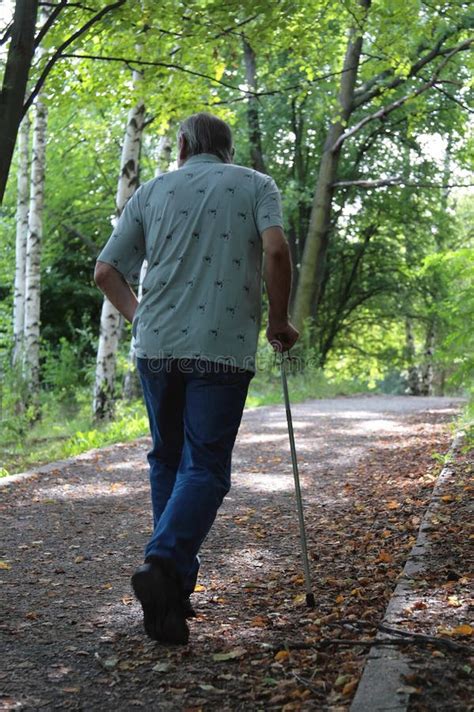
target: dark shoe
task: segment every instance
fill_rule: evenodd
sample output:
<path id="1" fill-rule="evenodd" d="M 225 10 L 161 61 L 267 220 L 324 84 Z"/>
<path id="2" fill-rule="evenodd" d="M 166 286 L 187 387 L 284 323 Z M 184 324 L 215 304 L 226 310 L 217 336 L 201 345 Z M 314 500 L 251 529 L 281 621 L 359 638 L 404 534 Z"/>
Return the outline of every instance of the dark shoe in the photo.
<path id="1" fill-rule="evenodd" d="M 197 617 L 197 614 L 192 605 L 189 596 L 184 598 L 182 602 L 182 605 L 184 613 L 186 619 L 193 618 Z"/>
<path id="2" fill-rule="evenodd" d="M 135 571 L 131 579 L 134 592 L 142 606 L 144 618 L 144 628 L 149 637 L 160 642 L 179 644 L 187 644 L 189 637 L 189 629 L 187 625 L 183 605 L 183 595 L 178 573 L 172 560 L 153 557 Z"/>

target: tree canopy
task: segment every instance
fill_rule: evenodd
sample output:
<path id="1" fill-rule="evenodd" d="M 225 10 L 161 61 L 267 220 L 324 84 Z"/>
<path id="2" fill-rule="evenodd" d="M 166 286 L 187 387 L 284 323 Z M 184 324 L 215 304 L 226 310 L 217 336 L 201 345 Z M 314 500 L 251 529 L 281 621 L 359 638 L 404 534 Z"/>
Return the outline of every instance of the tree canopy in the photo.
<path id="1" fill-rule="evenodd" d="M 129 109 L 140 99 L 146 106 L 139 169 L 140 183 L 154 177 L 163 136 L 174 142 L 180 119 L 199 110 L 212 111 L 230 123 L 235 134 L 236 161 L 271 173 L 282 191 L 287 234 L 294 262 L 292 309 L 304 335 L 301 345 L 326 372 L 390 381 L 394 389 L 407 389 L 409 368 L 417 370 L 420 392 L 434 387 L 442 392 L 451 376 L 458 385 L 467 381 L 469 342 L 466 321 L 473 312 L 472 275 L 472 139 L 472 7 L 461 0 L 299 0 L 223 2 L 219 0 L 111 1 L 37 3 L 19 0 L 3 18 L 1 63 L 4 71 L 1 105 L 11 148 L 22 116 L 32 111 L 40 91 L 48 113 L 41 280 L 41 335 L 44 363 L 67 342 L 77 356 L 77 369 L 86 376 L 92 370 L 101 300 L 92 280 L 94 260 L 111 231 L 124 130 Z M 10 172 L 0 217 L 3 251 L 0 266 L 0 344 L 5 365 L 10 360 L 18 161 L 18 151 Z M 33 56 L 21 39 L 34 18 Z M 0 168 L 5 182 L 9 149 L 3 145 Z M 20 51 L 23 74 L 12 85 L 11 68 L 18 65 Z M 433 376 L 429 386 L 422 386 L 430 368 Z"/>

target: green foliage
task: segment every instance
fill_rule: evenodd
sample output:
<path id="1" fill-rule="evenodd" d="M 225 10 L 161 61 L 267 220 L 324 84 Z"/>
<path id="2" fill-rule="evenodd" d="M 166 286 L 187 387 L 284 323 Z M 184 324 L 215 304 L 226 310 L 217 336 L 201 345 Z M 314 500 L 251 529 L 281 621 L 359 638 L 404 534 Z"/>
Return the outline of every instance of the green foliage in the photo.
<path id="1" fill-rule="evenodd" d="M 464 453 L 471 453 L 474 449 L 474 398 L 471 393 L 470 399 L 463 410 L 456 427 L 464 433 L 462 449 Z"/>
<path id="2" fill-rule="evenodd" d="M 117 405 L 117 414 L 114 422 L 98 426 L 92 422 L 89 388 L 75 388 L 75 403 L 58 399 L 56 393 L 42 394 L 42 419 L 33 423 L 26 412 L 23 416 L 1 421 L 0 446 L 2 451 L 1 476 L 25 470 L 39 464 L 73 456 L 90 449 L 133 439 L 148 434 L 148 423 L 144 405 L 140 402 L 129 404 L 120 401 Z"/>
<path id="3" fill-rule="evenodd" d="M 450 383 L 458 387 L 463 387 L 474 397 L 474 330 L 470 327 L 474 322 L 474 248 L 463 248 L 458 250 L 430 255 L 425 259 L 422 271 L 424 276 L 435 278 L 450 287 L 444 290 L 442 299 L 437 301 L 435 309 L 439 325 L 439 330 L 444 337 L 436 354 L 437 362 L 448 371 Z"/>
<path id="4" fill-rule="evenodd" d="M 299 402 L 310 399 L 320 399 L 359 394 L 369 392 L 368 383 L 350 377 L 337 379 L 328 377 L 322 370 L 312 366 L 303 370 L 295 370 L 288 378 L 289 395 L 292 403 Z M 249 392 L 246 403 L 246 407 L 255 407 L 265 405 L 282 404 L 283 400 L 282 384 L 279 365 L 270 370 L 258 372 L 251 382 Z"/>
<path id="5" fill-rule="evenodd" d="M 126 442 L 148 434 L 148 421 L 143 404 L 139 403 L 130 405 L 120 402 L 117 408 L 116 417 L 114 421 L 103 426 L 74 433 L 65 443 L 63 447 L 63 452 L 66 457 L 74 456 L 87 450 L 118 442 Z"/>
<path id="6" fill-rule="evenodd" d="M 55 392 L 56 396 L 61 400 L 69 400 L 74 398 L 75 394 L 75 389 L 82 374 L 83 368 L 80 351 L 77 342 L 73 344 L 67 341 L 65 337 L 61 337 L 58 350 L 52 350 L 50 345 L 44 353 L 44 360 L 42 366 L 42 377 L 44 385 Z"/>

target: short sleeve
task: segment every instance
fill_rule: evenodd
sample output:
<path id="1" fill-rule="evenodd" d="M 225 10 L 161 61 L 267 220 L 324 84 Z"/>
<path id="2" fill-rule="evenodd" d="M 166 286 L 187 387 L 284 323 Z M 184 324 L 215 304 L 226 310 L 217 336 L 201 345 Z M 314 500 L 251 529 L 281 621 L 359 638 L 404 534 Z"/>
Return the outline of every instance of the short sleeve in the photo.
<path id="1" fill-rule="evenodd" d="M 274 180 L 266 176 L 257 194 L 256 213 L 256 222 L 258 230 L 260 234 L 266 229 L 273 226 L 283 227 L 281 200 L 280 193 Z"/>
<path id="2" fill-rule="evenodd" d="M 140 269 L 145 256 L 145 243 L 143 223 L 139 202 L 139 188 L 126 204 L 118 221 L 107 243 L 96 260 L 108 263 L 114 267 L 130 282 L 137 283 L 139 279 Z"/>

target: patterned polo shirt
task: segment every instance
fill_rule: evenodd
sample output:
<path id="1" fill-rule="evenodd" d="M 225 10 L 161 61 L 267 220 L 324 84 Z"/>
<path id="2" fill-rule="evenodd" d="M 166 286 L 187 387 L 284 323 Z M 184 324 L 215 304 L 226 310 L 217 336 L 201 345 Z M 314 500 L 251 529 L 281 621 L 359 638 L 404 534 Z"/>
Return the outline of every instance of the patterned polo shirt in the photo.
<path id="1" fill-rule="evenodd" d="M 129 282 L 136 283 L 143 260 L 147 259 L 147 270 L 143 285 L 143 295 L 133 320 L 136 353 L 139 358 L 184 358 L 216 361 L 255 371 L 255 357 L 261 320 L 262 282 L 262 232 L 270 226 L 282 226 L 281 200 L 276 184 L 270 177 L 245 167 L 225 163 L 213 154 L 199 154 L 188 159 L 181 168 L 159 176 L 141 186 L 127 203 L 110 238 L 97 259 L 112 264 Z"/>

